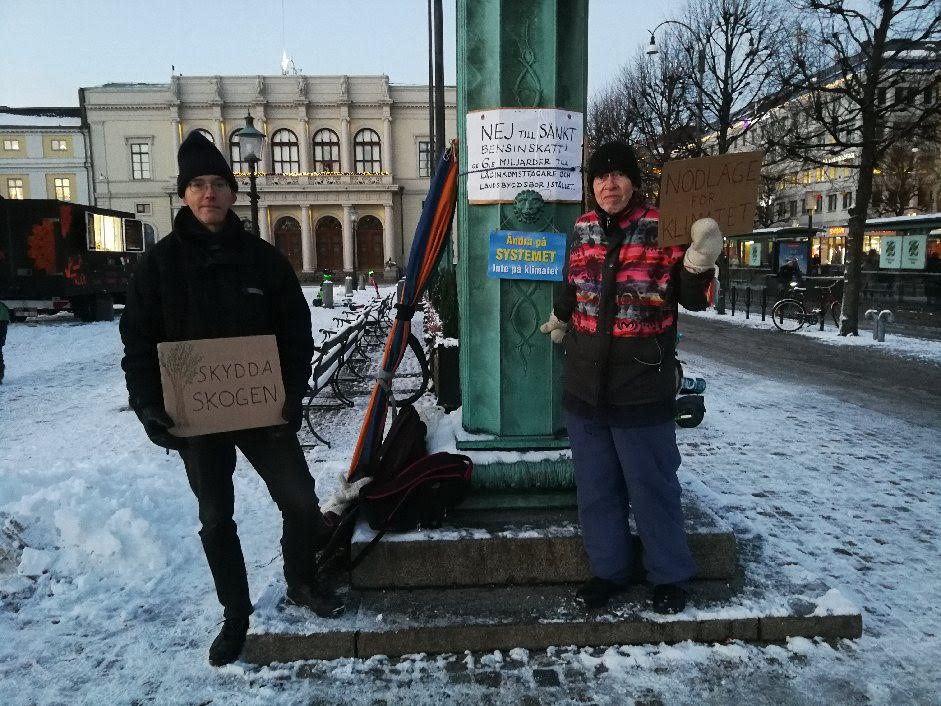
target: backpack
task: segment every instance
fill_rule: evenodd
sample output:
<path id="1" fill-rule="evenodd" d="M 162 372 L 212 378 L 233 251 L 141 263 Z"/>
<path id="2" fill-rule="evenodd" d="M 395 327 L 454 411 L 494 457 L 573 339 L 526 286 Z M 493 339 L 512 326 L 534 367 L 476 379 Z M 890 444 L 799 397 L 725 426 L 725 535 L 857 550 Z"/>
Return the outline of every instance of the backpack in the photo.
<path id="1" fill-rule="evenodd" d="M 394 474 L 382 479 L 376 479 L 364 488 L 361 498 L 360 510 L 372 529 L 378 531 L 406 531 L 418 528 L 439 528 L 448 513 L 468 496 L 473 463 L 467 456 L 440 452 L 422 458 Z"/>

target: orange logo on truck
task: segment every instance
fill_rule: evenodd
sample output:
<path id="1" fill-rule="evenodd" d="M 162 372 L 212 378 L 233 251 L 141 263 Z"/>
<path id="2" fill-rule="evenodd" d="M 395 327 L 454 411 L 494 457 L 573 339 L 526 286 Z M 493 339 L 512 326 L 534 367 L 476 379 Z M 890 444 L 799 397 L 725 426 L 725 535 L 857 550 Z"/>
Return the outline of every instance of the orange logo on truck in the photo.
<path id="1" fill-rule="evenodd" d="M 34 224 L 28 237 L 28 257 L 32 261 L 34 269 L 51 274 L 55 273 L 55 253 L 54 230 L 54 221 L 44 218 L 40 223 Z"/>
<path id="2" fill-rule="evenodd" d="M 65 269 L 65 277 L 77 286 L 83 286 L 87 284 L 87 277 L 82 271 L 83 262 L 80 256 L 70 256 Z"/>

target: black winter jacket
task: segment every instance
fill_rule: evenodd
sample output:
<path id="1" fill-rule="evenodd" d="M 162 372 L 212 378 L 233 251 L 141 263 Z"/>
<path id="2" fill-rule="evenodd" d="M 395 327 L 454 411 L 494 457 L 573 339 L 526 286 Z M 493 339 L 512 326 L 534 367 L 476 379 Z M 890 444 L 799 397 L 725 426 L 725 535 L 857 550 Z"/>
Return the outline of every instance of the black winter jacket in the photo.
<path id="1" fill-rule="evenodd" d="M 125 352 L 122 362 L 131 406 L 136 410 L 152 405 L 164 405 L 156 344 L 171 341 L 272 334 L 276 336 L 288 410 L 299 410 L 311 371 L 311 360 L 314 350 L 309 309 L 296 276 L 288 260 L 271 245 L 245 231 L 238 217 L 230 211 L 221 233 L 210 233 L 185 206 L 174 220 L 174 230 L 145 253 L 130 284 L 127 301 L 119 326 Z"/>
<path id="2" fill-rule="evenodd" d="M 671 403 L 677 391 L 677 367 L 675 354 L 676 334 L 675 324 L 662 334 L 654 336 L 621 337 L 612 335 L 615 292 L 616 267 L 605 267 L 600 297 L 601 311 L 597 333 L 586 333 L 570 329 L 562 341 L 565 357 L 563 368 L 563 403 L 568 409 L 584 415 L 591 409 L 611 411 L 613 415 L 628 418 L 630 414 L 620 414 L 616 409 L 634 406 Z M 707 305 L 706 291 L 713 277 L 712 270 L 698 275 L 686 271 L 681 257 L 671 271 L 667 297 L 675 312 L 678 303 L 691 310 L 704 310 Z M 625 242 L 625 232 L 618 226 L 618 221 L 599 209 L 597 213 L 605 234 L 606 248 L 605 263 L 618 262 L 616 254 Z M 564 280 L 557 291 L 554 312 L 560 320 L 568 322 L 576 306 L 576 287 L 568 282 L 568 263 Z"/>

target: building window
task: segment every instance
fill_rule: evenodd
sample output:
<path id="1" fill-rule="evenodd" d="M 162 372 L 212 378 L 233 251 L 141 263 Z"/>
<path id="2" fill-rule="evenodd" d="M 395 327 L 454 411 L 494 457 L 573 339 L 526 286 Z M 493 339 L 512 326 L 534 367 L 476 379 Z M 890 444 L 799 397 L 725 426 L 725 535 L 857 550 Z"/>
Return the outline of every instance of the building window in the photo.
<path id="1" fill-rule="evenodd" d="M 797 215 L 797 201 L 793 201 L 788 202 L 789 216 L 793 218 Z"/>
<path id="2" fill-rule="evenodd" d="M 214 137 L 211 132 L 205 129 L 197 128 L 191 131 L 199 133 L 209 141 L 210 143 L 215 144 Z"/>
<path id="3" fill-rule="evenodd" d="M 150 143 L 130 143 L 132 166 L 132 179 L 137 180 L 147 180 L 151 178 Z"/>
<path id="4" fill-rule="evenodd" d="M 24 180 L 21 178 L 7 178 L 7 194 L 9 199 L 18 199 L 20 200 L 25 199 L 25 195 Z"/>
<path id="5" fill-rule="evenodd" d="M 340 171 L 340 144 L 338 134 L 330 129 L 325 128 L 317 131 L 313 136 L 314 172 L 335 172 Z"/>
<path id="6" fill-rule="evenodd" d="M 135 209 L 137 214 L 142 215 L 147 215 L 151 214 L 151 204 L 147 203 L 137 203 Z"/>
<path id="7" fill-rule="evenodd" d="M 355 172 L 360 173 L 381 171 L 381 146 L 378 133 L 371 129 L 365 128 L 357 132 L 354 138 L 354 146 Z"/>
<path id="8" fill-rule="evenodd" d="M 931 105 L 934 101 L 933 102 L 934 94 L 934 90 L 935 90 L 933 86 L 929 86 L 923 89 L 923 105 Z"/>
<path id="9" fill-rule="evenodd" d="M 19 151 L 20 147 L 19 139 L 3 139 L 3 149 L 6 151 Z"/>
<path id="10" fill-rule="evenodd" d="M 236 129 L 231 134 L 229 140 L 229 152 L 231 167 L 234 173 L 248 173 L 250 169 L 248 162 L 241 160 L 239 137 L 240 129 Z"/>
<path id="11" fill-rule="evenodd" d="M 852 192 L 844 192 L 842 196 L 842 206 L 843 210 L 849 210 L 852 206 L 853 200 L 853 196 Z"/>
<path id="12" fill-rule="evenodd" d="M 54 178 L 54 183 L 55 199 L 63 201 L 71 201 L 71 184 L 69 178 Z"/>
<path id="13" fill-rule="evenodd" d="M 838 194 L 831 194 L 827 196 L 827 212 L 837 211 Z"/>
<path id="14" fill-rule="evenodd" d="M 50 142 L 50 147 L 51 151 L 69 151 L 69 146 L 68 141 L 64 139 L 52 139 Z"/>
<path id="15" fill-rule="evenodd" d="M 418 146 L 418 177 L 431 177 L 431 161 L 432 147 L 430 141 L 419 141 Z"/>
<path id="16" fill-rule="evenodd" d="M 295 173 L 299 171 L 299 160 L 298 141 L 296 135 L 288 129 L 280 129 L 273 134 L 272 141 L 273 172 L 278 174 Z"/>

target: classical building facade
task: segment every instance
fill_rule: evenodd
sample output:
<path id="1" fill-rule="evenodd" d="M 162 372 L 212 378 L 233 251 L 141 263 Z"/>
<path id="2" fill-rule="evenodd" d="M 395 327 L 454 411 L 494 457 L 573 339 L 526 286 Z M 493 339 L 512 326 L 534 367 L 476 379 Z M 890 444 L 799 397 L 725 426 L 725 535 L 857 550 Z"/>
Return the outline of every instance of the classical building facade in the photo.
<path id="1" fill-rule="evenodd" d="M 241 185 L 235 211 L 244 219 L 249 219 L 248 164 L 240 158 L 237 136 L 249 113 L 266 137 L 258 178 L 260 234 L 287 255 L 298 272 L 381 270 L 388 259 L 404 265 L 427 190 L 431 168 L 427 86 L 391 85 L 387 76 L 278 76 L 173 76 L 168 84 L 110 84 L 79 89 L 82 114 L 89 132 L 95 181 L 93 194 L 98 205 L 134 212 L 156 239 L 168 233 L 174 216 L 182 204 L 176 193 L 176 152 L 181 142 L 193 129 L 203 132 L 228 159 Z M 446 135 L 456 135 L 453 86 L 446 89 Z"/>
<path id="2" fill-rule="evenodd" d="M 87 135 L 82 127 L 79 108 L 4 108 L 0 109 L 0 196 L 12 199 L 55 199 L 83 204 L 91 204 Z"/>

